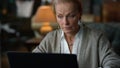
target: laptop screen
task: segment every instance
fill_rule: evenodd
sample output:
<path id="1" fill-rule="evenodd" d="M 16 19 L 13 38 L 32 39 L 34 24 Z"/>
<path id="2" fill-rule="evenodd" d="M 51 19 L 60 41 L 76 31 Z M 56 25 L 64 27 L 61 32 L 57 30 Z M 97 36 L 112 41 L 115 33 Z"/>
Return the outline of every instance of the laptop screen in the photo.
<path id="1" fill-rule="evenodd" d="M 10 68 L 78 68 L 77 60 L 76 55 L 72 54 L 65 54 L 51 53 L 29 53 L 15 52 L 9 52 L 7 53 L 8 57 L 10 66 Z"/>

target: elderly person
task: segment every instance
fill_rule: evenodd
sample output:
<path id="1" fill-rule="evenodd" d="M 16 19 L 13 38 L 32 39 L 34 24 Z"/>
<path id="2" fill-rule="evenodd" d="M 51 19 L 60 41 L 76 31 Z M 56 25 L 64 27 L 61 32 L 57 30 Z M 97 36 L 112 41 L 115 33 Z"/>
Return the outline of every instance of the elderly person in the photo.
<path id="1" fill-rule="evenodd" d="M 110 47 L 110 44 L 108 40 L 104 35 L 103 33 L 89 28 L 84 25 L 80 20 L 81 20 L 82 10 L 81 5 L 81 1 L 79 0 L 54 0 L 53 3 L 53 9 L 55 13 L 57 21 L 60 26 L 61 29 L 56 30 L 49 33 L 46 36 L 39 45 L 33 51 L 33 53 L 60 53 L 75 54 L 77 55 L 78 65 L 79 63 L 79 68 L 118 68 L 116 67 L 120 68 L 119 66 L 120 62 L 120 58 L 116 55 Z"/>

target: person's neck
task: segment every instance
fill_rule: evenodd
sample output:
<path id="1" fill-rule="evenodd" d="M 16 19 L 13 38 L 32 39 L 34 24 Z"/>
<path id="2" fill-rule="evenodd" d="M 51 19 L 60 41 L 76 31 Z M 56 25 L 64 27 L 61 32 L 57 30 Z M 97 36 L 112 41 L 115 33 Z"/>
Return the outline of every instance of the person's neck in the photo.
<path id="1" fill-rule="evenodd" d="M 80 28 L 79 26 L 77 30 L 76 28 L 76 31 L 72 33 L 66 34 L 65 35 L 66 40 L 69 41 L 73 41 L 75 37 L 75 35 L 79 32 Z"/>

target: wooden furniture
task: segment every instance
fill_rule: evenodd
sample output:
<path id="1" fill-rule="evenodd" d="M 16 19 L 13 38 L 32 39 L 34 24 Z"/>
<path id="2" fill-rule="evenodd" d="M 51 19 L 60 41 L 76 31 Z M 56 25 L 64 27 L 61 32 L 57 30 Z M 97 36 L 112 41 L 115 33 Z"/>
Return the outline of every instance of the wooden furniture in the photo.
<path id="1" fill-rule="evenodd" d="M 43 37 L 39 38 L 32 38 L 28 39 L 25 43 L 27 48 L 28 48 L 28 51 L 32 51 L 37 45 L 40 45 L 38 44 L 42 41 Z"/>
<path id="2" fill-rule="evenodd" d="M 120 22 L 120 2 L 110 2 L 108 3 L 104 3 L 103 6 L 102 16 L 103 22 Z"/>

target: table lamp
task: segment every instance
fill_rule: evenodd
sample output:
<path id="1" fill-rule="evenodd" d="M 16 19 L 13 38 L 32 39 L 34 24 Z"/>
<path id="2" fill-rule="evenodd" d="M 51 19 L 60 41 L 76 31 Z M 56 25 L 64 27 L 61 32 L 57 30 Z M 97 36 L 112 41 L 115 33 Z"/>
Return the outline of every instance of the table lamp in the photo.
<path id="1" fill-rule="evenodd" d="M 38 9 L 32 20 L 32 22 L 34 22 L 33 26 L 36 28 L 38 27 L 41 34 L 45 34 L 53 30 L 53 28 L 57 27 L 56 24 L 57 26 L 55 15 L 52 9 L 51 5 L 43 5 L 39 7 L 38 8 Z M 36 25 L 35 26 L 35 24 L 36 24 Z"/>

